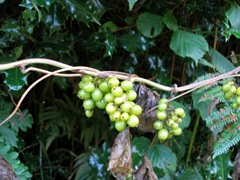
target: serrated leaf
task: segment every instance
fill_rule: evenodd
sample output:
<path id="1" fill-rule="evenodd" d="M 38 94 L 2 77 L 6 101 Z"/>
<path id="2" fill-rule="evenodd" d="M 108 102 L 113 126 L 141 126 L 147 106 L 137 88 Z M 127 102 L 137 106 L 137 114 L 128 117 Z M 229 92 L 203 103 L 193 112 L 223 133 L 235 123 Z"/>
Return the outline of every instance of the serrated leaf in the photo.
<path id="1" fill-rule="evenodd" d="M 210 48 L 209 53 L 210 57 L 211 55 L 212 60 L 212 64 L 219 68 L 222 68 L 220 69 L 224 72 L 228 72 L 234 69 L 235 68 L 233 64 L 226 58 L 216 50 L 215 50 L 212 48 Z"/>
<path id="2" fill-rule="evenodd" d="M 135 4 L 138 0 L 128 0 L 129 6 L 129 11 L 133 11 L 132 10 Z"/>
<path id="3" fill-rule="evenodd" d="M 181 173 L 177 179 L 178 180 L 194 180 L 192 179 L 197 180 L 203 180 L 203 178 L 200 173 L 194 170 L 189 170 L 191 169 L 187 170 L 182 173 Z"/>
<path id="4" fill-rule="evenodd" d="M 178 30 L 173 33 L 170 44 L 170 48 L 178 55 L 182 57 L 188 57 L 192 58 L 195 62 L 197 64 L 199 59 L 203 57 L 203 56 L 208 50 L 208 44 L 204 37 L 200 35 L 180 30 Z"/>
<path id="5" fill-rule="evenodd" d="M 176 156 L 168 146 L 164 145 L 157 144 L 153 146 L 152 147 L 148 153 L 148 157 L 151 162 L 153 166 L 153 167 L 158 166 L 158 168 L 159 168 L 163 169 L 166 174 L 170 174 L 168 173 L 175 171 L 177 166 L 177 160 Z"/>
<path id="6" fill-rule="evenodd" d="M 23 110 L 19 116 L 14 116 L 14 117 L 10 119 L 11 128 L 16 132 L 19 132 L 19 129 L 24 132 L 26 132 L 28 128 L 31 128 L 33 123 L 33 121 L 32 116 L 27 112 L 29 111 L 25 110 L 24 111 Z"/>
<path id="7" fill-rule="evenodd" d="M 27 78 L 29 74 L 25 74 L 21 73 L 20 69 L 18 68 L 15 68 L 8 70 L 2 72 L 6 75 L 4 76 L 6 76 L 4 82 L 9 88 L 10 90 L 17 91 L 21 89 L 24 85 L 27 85 Z"/>
<path id="8" fill-rule="evenodd" d="M 149 139 L 143 136 L 139 137 L 135 137 L 132 142 L 132 146 L 133 152 L 137 152 L 140 156 L 143 156 L 146 152 L 149 147 L 151 142 L 150 141 Z"/>
<path id="9" fill-rule="evenodd" d="M 146 37 L 150 38 L 154 38 L 159 35 L 162 31 L 163 27 L 164 27 L 163 20 L 162 16 L 157 15 L 146 12 L 140 15 L 137 20 L 137 27 L 140 32 Z"/>
<path id="10" fill-rule="evenodd" d="M 151 47 L 155 46 L 155 43 L 153 41 L 149 40 L 146 38 L 142 36 L 138 33 L 136 33 L 133 31 L 129 31 L 129 33 L 123 35 L 118 38 L 120 41 L 121 46 L 126 50 L 130 52 L 136 52 L 140 50 L 143 51 L 145 51 Z"/>
<path id="11" fill-rule="evenodd" d="M 172 11 L 168 11 L 168 12 L 164 14 L 163 20 L 165 24 L 169 29 L 174 31 L 178 30 L 177 20 L 176 20 L 175 16 L 174 16 Z"/>
<path id="12" fill-rule="evenodd" d="M 74 18 L 78 21 L 81 21 L 87 24 L 90 22 L 94 22 L 98 24 L 99 25 L 101 24 L 99 19 L 101 18 L 104 13 L 105 13 L 106 9 L 103 5 L 99 0 L 86 0 L 82 1 L 72 0 L 64 0 L 65 6 L 69 8 L 68 9 L 69 12 L 72 16 Z"/>
<path id="13" fill-rule="evenodd" d="M 5 125 L 4 123 L 1 127 L 0 125 L 0 136 L 2 136 L 5 140 L 6 142 L 12 146 L 17 147 L 18 138 L 17 137 L 17 133 L 12 130 L 8 127 L 9 125 L 5 123 Z"/>

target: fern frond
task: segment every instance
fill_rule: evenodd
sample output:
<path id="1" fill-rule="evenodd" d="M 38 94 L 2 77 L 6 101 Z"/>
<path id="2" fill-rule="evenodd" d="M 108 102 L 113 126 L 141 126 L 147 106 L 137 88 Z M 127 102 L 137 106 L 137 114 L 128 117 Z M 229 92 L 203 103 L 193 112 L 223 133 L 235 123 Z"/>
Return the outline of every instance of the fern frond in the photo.
<path id="1" fill-rule="evenodd" d="M 214 98 L 219 98 L 219 102 L 223 102 L 226 101 L 223 95 L 223 91 L 222 93 L 221 88 L 220 86 L 215 86 L 213 87 L 204 93 L 204 95 L 200 98 L 199 102 L 207 101 L 212 100 L 216 99 Z"/>
<path id="2" fill-rule="evenodd" d="M 224 107 L 226 108 L 222 108 L 218 111 L 213 112 L 205 119 L 206 121 L 207 126 L 213 131 L 217 131 L 217 132 L 221 130 L 225 125 L 232 123 L 238 120 L 238 114 L 234 113 L 232 109 L 228 107 Z"/>
<path id="3" fill-rule="evenodd" d="M 240 121 L 236 121 L 234 124 L 225 130 L 224 131 L 221 136 L 218 140 L 214 145 L 214 151 L 213 158 L 224 153 L 228 151 L 228 149 L 237 144 L 240 140 Z"/>

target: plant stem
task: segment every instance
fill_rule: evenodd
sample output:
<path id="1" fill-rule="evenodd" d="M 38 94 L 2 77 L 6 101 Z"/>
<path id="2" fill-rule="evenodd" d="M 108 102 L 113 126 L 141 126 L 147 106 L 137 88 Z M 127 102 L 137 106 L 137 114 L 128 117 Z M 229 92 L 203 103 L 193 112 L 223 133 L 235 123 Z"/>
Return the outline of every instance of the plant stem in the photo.
<path id="1" fill-rule="evenodd" d="M 190 159 L 191 154 L 194 141 L 196 136 L 198 126 L 200 118 L 199 112 L 198 114 L 197 112 L 196 118 L 196 122 L 195 122 L 193 131 L 190 142 L 187 156 L 185 165 L 187 166 L 185 167 L 188 167 L 188 163 Z"/>

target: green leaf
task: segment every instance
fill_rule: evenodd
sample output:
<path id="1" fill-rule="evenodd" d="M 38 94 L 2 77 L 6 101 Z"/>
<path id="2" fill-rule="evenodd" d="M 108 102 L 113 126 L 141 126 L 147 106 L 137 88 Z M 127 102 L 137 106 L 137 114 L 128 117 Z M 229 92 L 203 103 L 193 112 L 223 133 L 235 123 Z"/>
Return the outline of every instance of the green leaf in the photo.
<path id="1" fill-rule="evenodd" d="M 4 81 L 4 83 L 8 86 L 10 90 L 17 91 L 21 89 L 24 85 L 27 85 L 27 78 L 29 74 L 23 74 L 20 70 L 19 68 L 12 68 L 14 69 L 7 70 L 2 73 L 4 73 L 6 77 Z"/>
<path id="2" fill-rule="evenodd" d="M 128 0 L 129 6 L 129 11 L 133 11 L 132 10 L 135 4 L 138 0 Z"/>
<path id="3" fill-rule="evenodd" d="M 212 60 L 212 64 L 219 68 L 222 68 L 220 69 L 224 72 L 227 72 L 233 70 L 235 68 L 233 64 L 226 58 L 216 50 L 215 50 L 212 48 L 210 48 L 209 52 L 209 56 L 211 56 Z"/>
<path id="4" fill-rule="evenodd" d="M 157 15 L 146 12 L 140 15 L 137 20 L 137 27 L 140 32 L 146 37 L 150 38 L 154 38 L 159 35 L 162 31 L 163 27 L 164 27 L 163 20 L 162 16 Z"/>
<path id="5" fill-rule="evenodd" d="M 181 124 L 179 124 L 179 128 L 180 127 L 183 129 L 189 126 L 190 122 L 190 118 L 191 120 L 189 113 L 189 109 L 184 106 L 180 103 L 176 101 L 174 101 L 170 102 L 170 103 L 175 109 L 179 107 L 184 109 L 186 116 L 183 120 Z"/>
<path id="6" fill-rule="evenodd" d="M 3 31 L 9 35 L 11 35 L 18 36 L 20 33 L 20 24 L 19 26 L 18 21 L 12 19 L 8 19 L 10 20 L 7 20 L 5 24 L 2 26 L 0 30 Z"/>
<path id="7" fill-rule="evenodd" d="M 194 180 L 192 179 L 197 180 L 203 180 L 203 178 L 200 173 L 195 170 L 187 169 L 189 170 L 187 170 L 180 174 L 178 178 L 176 179 L 179 180 Z"/>
<path id="8" fill-rule="evenodd" d="M 107 33 L 106 31 L 105 35 L 105 39 L 106 38 L 104 42 L 105 48 L 106 48 L 105 52 L 104 57 L 111 56 L 113 55 L 116 50 L 116 47 L 115 49 L 117 42 L 116 44 L 116 39 L 114 35 L 111 33 Z"/>
<path id="9" fill-rule="evenodd" d="M 150 141 L 149 139 L 143 136 L 139 137 L 135 137 L 132 142 L 132 147 L 133 151 L 138 153 L 141 156 L 143 156 L 146 152 L 149 147 L 151 142 Z"/>
<path id="10" fill-rule="evenodd" d="M 178 55 L 182 57 L 188 57 L 192 58 L 195 62 L 197 64 L 199 59 L 208 51 L 208 44 L 204 37 L 200 35 L 180 30 L 178 30 L 173 33 L 170 44 L 170 48 Z"/>
<path id="11" fill-rule="evenodd" d="M 231 27 L 228 31 L 229 31 L 238 38 L 240 38 L 240 9 L 238 5 L 236 4 L 232 4 L 231 7 L 225 14 L 230 23 Z"/>
<path id="12" fill-rule="evenodd" d="M 8 127 L 10 125 L 6 123 L 1 126 L 0 127 L 0 136 L 2 136 L 5 140 L 7 143 L 8 144 L 14 147 L 17 147 L 18 138 L 17 137 L 17 133 L 12 130 L 12 129 Z"/>
<path id="13" fill-rule="evenodd" d="M 62 9 L 55 4 L 53 4 L 50 8 L 48 12 L 43 15 L 41 21 L 45 23 L 48 27 L 50 31 L 50 36 L 55 32 L 61 29 L 61 25 L 64 25 L 65 23 L 65 18 L 66 18 L 62 10 Z"/>
<path id="14" fill-rule="evenodd" d="M 168 12 L 164 14 L 163 21 L 167 27 L 171 30 L 175 31 L 178 30 L 178 26 L 177 21 L 171 10 L 168 11 Z"/>
<path id="15" fill-rule="evenodd" d="M 99 25 L 101 24 L 99 19 L 101 18 L 104 13 L 105 13 L 106 9 L 102 3 L 98 0 L 85 0 L 81 1 L 73 0 L 64 0 L 65 5 L 68 9 L 69 12 L 72 16 L 74 18 L 78 21 L 81 21 L 87 24 L 90 22 L 94 22 L 98 24 Z"/>
<path id="16" fill-rule="evenodd" d="M 29 21 L 27 20 L 34 21 L 36 17 L 36 11 L 28 9 L 24 9 L 26 10 L 22 12 L 22 15 L 26 23 L 27 22 Z"/>
<path id="17" fill-rule="evenodd" d="M 129 33 L 123 35 L 118 38 L 120 41 L 121 46 L 126 50 L 130 52 L 138 52 L 139 50 L 144 52 L 145 51 L 149 49 L 151 47 L 155 46 L 155 43 L 153 41 L 149 40 L 142 36 L 138 33 L 136 33 L 133 31 L 129 31 Z"/>
<path id="18" fill-rule="evenodd" d="M 231 151 L 228 152 L 218 156 L 214 159 L 213 159 L 211 163 L 207 169 L 210 173 L 211 175 L 211 179 L 229 179 L 231 177 L 230 174 L 233 169 L 234 166 L 232 162 L 230 157 L 231 155 Z"/>
<path id="19" fill-rule="evenodd" d="M 23 110 L 19 116 L 15 116 L 9 120 L 9 121 L 12 126 L 11 125 L 12 129 L 16 132 L 19 132 L 19 129 L 24 132 L 26 132 L 28 128 L 31 128 L 33 123 L 33 121 L 32 116 L 27 112 L 29 111 L 25 110 L 24 111 Z"/>
<path id="20" fill-rule="evenodd" d="M 102 28 L 106 30 L 111 32 L 115 32 L 118 28 L 118 26 L 111 21 L 107 21 L 107 22 L 103 24 L 99 30 L 99 32 L 102 32 Z"/>
<path id="21" fill-rule="evenodd" d="M 163 169 L 166 174 L 168 174 L 171 172 L 175 171 L 177 166 L 177 160 L 176 156 L 171 150 L 168 146 L 164 145 L 157 144 L 153 146 L 152 147 L 149 152 L 148 155 L 149 160 L 152 162 L 153 167 L 157 166 L 162 169 Z"/>
<path id="22" fill-rule="evenodd" d="M 51 4 L 52 4 L 56 1 L 58 0 L 35 0 L 33 1 L 36 6 L 42 7 L 48 9 L 50 8 Z M 23 2 L 19 5 L 22 7 L 28 8 L 29 9 L 33 9 L 34 7 L 33 3 L 29 0 L 23 0 Z"/>

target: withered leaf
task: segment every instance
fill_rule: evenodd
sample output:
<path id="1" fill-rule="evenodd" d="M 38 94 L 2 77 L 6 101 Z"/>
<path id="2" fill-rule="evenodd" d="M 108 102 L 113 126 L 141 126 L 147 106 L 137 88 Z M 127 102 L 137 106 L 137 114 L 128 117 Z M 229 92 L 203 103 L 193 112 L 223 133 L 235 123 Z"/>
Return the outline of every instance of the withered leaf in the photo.
<path id="1" fill-rule="evenodd" d="M 233 180 L 239 180 L 240 178 L 240 149 L 239 149 L 234 161 L 234 167 L 232 175 Z"/>
<path id="2" fill-rule="evenodd" d="M 122 132 L 119 133 L 114 142 L 114 144 L 111 151 L 110 159 L 108 167 L 108 172 L 110 170 L 113 176 L 119 180 L 124 180 L 126 175 L 127 176 L 130 172 L 132 167 L 131 148 L 131 135 L 129 129 L 129 127 L 125 128 Z"/>
<path id="3" fill-rule="evenodd" d="M 7 162 L 2 156 L 1 154 L 0 156 L 0 179 L 3 180 L 18 180 L 18 178 L 10 164 L 10 163 Z"/>
<path id="4" fill-rule="evenodd" d="M 153 170 L 152 164 L 151 163 L 146 156 L 144 156 L 143 161 L 139 168 L 135 174 L 135 179 L 138 180 L 156 180 L 158 179 L 156 175 Z"/>
<path id="5" fill-rule="evenodd" d="M 143 111 L 142 115 L 139 117 L 140 121 L 138 126 L 137 128 L 142 131 L 145 132 L 154 132 L 155 130 L 153 127 L 153 123 L 157 120 L 156 115 L 156 110 L 158 109 L 155 109 L 149 112 L 149 110 L 157 106 L 160 98 L 157 92 L 155 92 L 145 86 L 145 85 L 141 83 L 135 86 L 134 85 L 134 89 L 138 94 L 138 96 L 135 102 L 142 107 Z"/>

